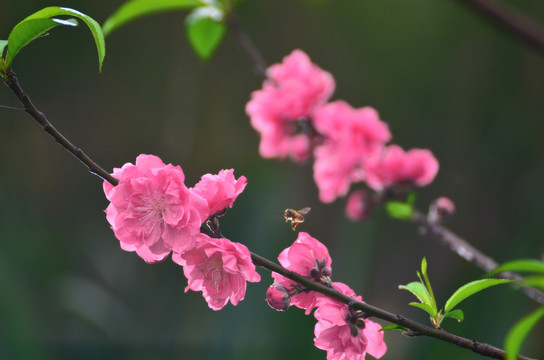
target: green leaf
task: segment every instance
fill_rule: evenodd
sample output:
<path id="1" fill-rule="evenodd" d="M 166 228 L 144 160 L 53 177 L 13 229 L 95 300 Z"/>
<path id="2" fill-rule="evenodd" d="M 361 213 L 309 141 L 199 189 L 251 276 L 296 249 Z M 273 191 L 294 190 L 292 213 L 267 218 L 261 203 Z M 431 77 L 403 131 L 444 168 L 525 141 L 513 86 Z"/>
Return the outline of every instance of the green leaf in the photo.
<path id="1" fill-rule="evenodd" d="M 437 309 L 435 297 L 427 274 L 427 262 L 425 256 L 422 260 L 421 267 L 424 280 L 424 283 L 427 289 L 431 299 L 432 303 L 432 308 Z"/>
<path id="2" fill-rule="evenodd" d="M 532 287 L 538 288 L 544 290 L 544 276 L 538 275 L 534 275 L 536 276 L 528 276 L 523 278 L 523 284 Z"/>
<path id="3" fill-rule="evenodd" d="M 412 282 L 406 285 L 399 285 L 399 289 L 404 290 L 406 290 L 410 292 L 420 300 L 420 302 L 425 304 L 432 308 L 433 307 L 431 298 L 427 290 L 427 289 L 422 283 L 418 282 Z"/>
<path id="4" fill-rule="evenodd" d="M 434 318 L 436 315 L 436 311 L 433 307 L 423 303 L 421 303 L 412 302 L 408 304 L 411 306 L 413 306 L 421 309 L 428 313 L 430 316 Z"/>
<path id="5" fill-rule="evenodd" d="M 408 329 L 408 328 L 401 326 L 397 324 L 391 324 L 381 328 L 379 331 L 397 330 L 403 331 L 407 331 Z"/>
<path id="6" fill-rule="evenodd" d="M 458 304 L 465 299 L 474 294 L 489 287 L 501 284 L 513 282 L 513 280 L 497 279 L 485 279 L 473 281 L 464 285 L 455 291 L 447 301 L 444 309 L 445 313 L 449 312 Z"/>
<path id="7" fill-rule="evenodd" d="M 70 26 L 77 26 L 77 21 L 71 19 L 67 20 L 55 19 L 33 19 L 27 20 L 25 19 L 14 27 L 8 38 L 8 46 L 5 59 L 5 68 L 9 69 L 16 55 L 28 44 L 35 39 L 41 36 L 51 29 L 59 25 Z"/>
<path id="8" fill-rule="evenodd" d="M 203 1 L 193 0 L 132 0 L 126 2 L 113 13 L 104 23 L 102 28 L 105 36 L 107 36 L 120 27 L 137 19 L 150 15 L 165 12 L 188 9 L 194 8 L 203 5 Z"/>
<path id="9" fill-rule="evenodd" d="M 97 49 L 99 61 L 99 70 L 101 71 L 102 65 L 105 55 L 105 42 L 101 27 L 96 21 L 87 15 L 73 9 L 53 6 L 54 7 L 47 7 L 32 14 L 16 25 L 10 34 L 8 40 L 8 51 L 6 57 L 6 67 L 9 68 L 15 56 L 26 45 L 52 28 L 59 25 L 77 26 L 77 22 L 73 19 L 65 20 L 57 19 L 51 17 L 58 16 L 72 16 L 81 19 L 89 28 L 94 38 Z"/>
<path id="10" fill-rule="evenodd" d="M 215 7 L 208 6 L 198 8 L 191 12 L 186 20 L 187 34 L 188 39 L 195 52 L 203 60 L 209 59 L 221 41 L 226 31 L 226 26 L 221 21 L 223 17 L 222 11 Z"/>
<path id="11" fill-rule="evenodd" d="M 462 322 L 464 319 L 464 314 L 462 310 L 458 309 L 457 309 L 449 312 L 448 312 L 442 316 L 442 320 L 449 317 L 452 318 L 456 319 L 458 322 Z"/>
<path id="12" fill-rule="evenodd" d="M 414 211 L 412 205 L 403 202 L 397 201 L 388 201 L 385 205 L 386 211 L 391 218 L 402 220 L 407 220 L 411 219 Z"/>
<path id="13" fill-rule="evenodd" d="M 544 273 L 544 262 L 532 259 L 525 259 L 521 260 L 516 260 L 505 263 L 496 268 L 488 274 L 491 275 L 496 274 L 504 271 L 525 272 L 529 272 Z"/>
<path id="14" fill-rule="evenodd" d="M 522 344 L 528 334 L 535 325 L 544 315 L 544 307 L 540 307 L 535 311 L 522 319 L 514 325 L 507 335 L 505 341 L 505 350 L 507 353 L 506 360 L 514 360 L 516 359 Z"/>
<path id="15" fill-rule="evenodd" d="M 4 50 L 8 43 L 8 41 L 6 40 L 0 40 L 0 57 L 4 57 Z"/>

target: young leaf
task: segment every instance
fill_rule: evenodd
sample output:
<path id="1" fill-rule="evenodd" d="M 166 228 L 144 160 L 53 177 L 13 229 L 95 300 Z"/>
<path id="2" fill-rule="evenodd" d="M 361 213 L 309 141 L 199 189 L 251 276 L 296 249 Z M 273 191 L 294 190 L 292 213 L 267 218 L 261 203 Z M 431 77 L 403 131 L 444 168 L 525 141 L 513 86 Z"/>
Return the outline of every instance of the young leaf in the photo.
<path id="1" fill-rule="evenodd" d="M 401 326 L 397 324 L 391 324 L 381 328 L 379 331 L 395 330 L 406 331 L 408 330 L 408 328 Z"/>
<path id="2" fill-rule="evenodd" d="M 408 304 L 411 306 L 417 307 L 425 311 L 426 312 L 433 318 L 436 316 L 436 310 L 434 309 L 430 306 L 426 304 L 422 303 L 421 303 L 412 302 Z"/>
<path id="3" fill-rule="evenodd" d="M 5 59 L 5 68 L 9 69 L 15 57 L 28 43 L 41 36 L 49 30 L 59 25 L 70 26 L 77 26 L 77 21 L 71 19 L 67 20 L 55 19 L 33 19 L 27 20 L 25 19 L 14 27 L 8 38 L 8 46 Z"/>
<path id="4" fill-rule="evenodd" d="M 445 313 L 449 312 L 459 303 L 470 296 L 480 291 L 492 286 L 507 283 L 513 282 L 513 280 L 495 279 L 485 279 L 473 281 L 464 285 L 455 291 L 447 301 L 444 309 Z"/>
<path id="5" fill-rule="evenodd" d="M 425 256 L 422 260 L 421 267 L 425 285 L 427 289 L 431 299 L 432 303 L 432 307 L 437 310 L 436 302 L 432 288 L 427 274 L 427 262 Z"/>
<path id="6" fill-rule="evenodd" d="M 504 271 L 525 272 L 529 272 L 544 273 L 544 262 L 532 259 L 525 259 L 521 260 L 516 260 L 505 263 L 496 268 L 488 274 L 493 275 Z"/>
<path id="7" fill-rule="evenodd" d="M 0 40 L 0 57 L 3 57 L 4 55 L 4 50 L 8 43 L 8 41 L 6 40 Z"/>
<path id="8" fill-rule="evenodd" d="M 53 19 L 49 19 L 55 16 L 72 16 L 80 19 L 88 26 L 93 36 L 97 49 L 99 61 L 99 70 L 101 71 L 102 65 L 105 55 L 105 42 L 101 27 L 96 21 L 87 15 L 73 9 L 53 6 L 40 10 L 29 16 L 15 26 L 8 39 L 8 53 L 6 57 L 6 67 L 9 68 L 13 59 L 18 52 L 31 41 L 40 36 L 54 26 L 61 25 L 76 26 L 78 23 L 71 19 L 67 20 Z"/>
<path id="9" fill-rule="evenodd" d="M 406 197 L 406 203 L 411 204 L 409 205 L 414 205 L 417 198 L 417 196 L 415 192 L 410 192 Z"/>
<path id="10" fill-rule="evenodd" d="M 399 285 L 399 289 L 404 290 L 406 290 L 410 292 L 415 296 L 417 297 L 420 302 L 425 304 L 432 308 L 433 308 L 432 301 L 430 296 L 426 288 L 422 283 L 418 282 L 412 282 L 406 285 Z"/>
<path id="11" fill-rule="evenodd" d="M 113 13 L 103 24 L 103 31 L 105 36 L 107 36 L 120 27 L 139 18 L 154 14 L 178 10 L 191 9 L 203 5 L 201 1 L 195 0 L 132 0 L 126 2 Z"/>
<path id="12" fill-rule="evenodd" d="M 538 288 L 544 290 L 544 276 L 538 275 L 534 275 L 536 276 L 528 276 L 523 278 L 523 284 L 532 287 Z"/>
<path id="13" fill-rule="evenodd" d="M 409 204 L 403 202 L 395 201 L 388 201 L 385 205 L 385 209 L 388 214 L 391 218 L 402 220 L 408 220 L 412 218 L 413 212 L 413 207 Z"/>
<path id="14" fill-rule="evenodd" d="M 444 315 L 443 315 L 441 320 L 442 320 L 448 317 L 456 319 L 458 322 L 462 322 L 464 319 L 464 314 L 462 310 L 458 309 L 445 313 Z"/>
<path id="15" fill-rule="evenodd" d="M 214 7 L 208 6 L 195 9 L 186 19 L 187 35 L 191 45 L 201 60 L 205 60 L 209 59 L 221 41 L 226 31 L 226 26 L 221 22 L 223 14 L 220 10 Z"/>
<path id="16" fill-rule="evenodd" d="M 506 337 L 505 344 L 505 350 L 507 353 L 506 360 L 514 360 L 516 359 L 522 344 L 526 337 L 539 320 L 541 318 L 544 316 L 544 307 L 540 307 L 535 311 L 522 319 L 512 327 Z"/>

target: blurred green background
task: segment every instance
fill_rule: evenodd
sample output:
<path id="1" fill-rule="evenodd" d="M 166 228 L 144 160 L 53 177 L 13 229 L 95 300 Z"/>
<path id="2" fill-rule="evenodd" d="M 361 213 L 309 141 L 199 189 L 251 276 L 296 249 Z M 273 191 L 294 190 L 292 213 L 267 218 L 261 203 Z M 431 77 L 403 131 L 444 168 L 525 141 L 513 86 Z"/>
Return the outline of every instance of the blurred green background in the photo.
<path id="1" fill-rule="evenodd" d="M 327 245 L 333 258 L 333 280 L 346 282 L 369 303 L 426 322 L 424 312 L 406 305 L 414 299 L 396 286 L 415 280 L 422 256 L 428 259 L 430 277 L 442 305 L 452 291 L 464 283 L 482 277 L 482 272 L 435 242 L 420 236 L 413 225 L 393 221 L 379 212 L 368 222 L 353 224 L 343 216 L 344 198 L 331 205 L 319 204 L 310 167 L 259 158 L 257 150 L 258 138 L 243 109 L 251 93 L 263 83 L 229 33 L 211 61 L 202 64 L 194 55 L 185 39 L 183 12 L 144 18 L 116 31 L 107 40 L 107 55 L 102 74 L 97 73 L 96 51 L 89 31 L 83 25 L 76 29 L 58 29 L 24 49 L 13 65 L 25 90 L 59 130 L 108 170 L 133 161 L 139 153 L 152 153 L 183 168 L 190 187 L 205 173 L 231 168 L 248 178 L 248 186 L 222 221 L 223 234 L 272 260 L 297 237 L 281 218 L 283 208 L 311 206 L 313 211 L 301 227 Z M 425 208 L 432 199 L 444 195 L 453 198 L 459 210 L 449 227 L 500 262 L 516 258 L 542 258 L 544 251 L 544 147 L 544 58 L 453 0 L 245 1 L 236 8 L 241 23 L 269 63 L 278 62 L 295 48 L 304 49 L 319 66 L 333 74 L 338 85 L 333 99 L 345 99 L 354 106 L 374 106 L 389 124 L 397 145 L 432 149 L 442 166 L 434 183 L 419 192 L 418 206 Z M 313 347 L 314 318 L 295 308 L 280 314 L 269 308 L 263 298 L 271 280 L 269 271 L 259 270 L 264 281 L 250 285 L 245 299 L 237 308 L 229 305 L 219 312 L 210 311 L 200 293 L 183 293 L 186 282 L 180 267 L 169 261 L 149 266 L 134 254 L 122 251 L 105 218 L 102 183 L 58 145 L 24 112 L 0 108 L 0 359 L 325 359 L 326 353 Z M 464 302 L 465 322 L 446 321 L 444 327 L 454 333 L 502 347 L 506 332 L 520 318 L 536 308 L 535 304 L 508 286 L 490 289 Z M 16 22 L 49 4 L 78 9 L 102 23 L 123 1 L 3 1 L 0 13 L 0 37 L 5 39 Z M 385 334 L 389 350 L 383 359 L 481 359 L 478 355 L 429 338 L 407 338 L 398 333 Z M 522 353 L 544 359 L 542 320 L 525 344 Z M 511 3 L 544 25 L 544 1 L 521 0 Z M 0 87 L 0 104 L 20 106 L 7 87 Z"/>

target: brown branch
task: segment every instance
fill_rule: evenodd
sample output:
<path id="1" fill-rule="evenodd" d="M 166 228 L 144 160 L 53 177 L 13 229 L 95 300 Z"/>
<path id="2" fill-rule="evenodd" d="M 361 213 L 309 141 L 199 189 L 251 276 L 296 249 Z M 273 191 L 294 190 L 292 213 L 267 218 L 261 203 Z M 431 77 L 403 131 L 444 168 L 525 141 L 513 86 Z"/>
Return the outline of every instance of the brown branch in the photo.
<path id="1" fill-rule="evenodd" d="M 117 184 L 117 179 L 113 178 L 110 174 L 98 165 L 79 148 L 74 145 L 59 132 L 48 120 L 44 114 L 37 109 L 30 99 L 28 95 L 24 92 L 19 83 L 16 74 L 10 70 L 9 70 L 4 79 L 4 83 L 9 87 L 23 105 L 24 107 L 24 111 L 34 118 L 43 128 L 46 132 L 54 138 L 58 144 L 65 148 L 71 154 L 83 163 L 88 168 L 89 172 L 113 184 Z"/>
<path id="2" fill-rule="evenodd" d="M 464 259 L 480 268 L 488 274 L 500 265 L 493 259 L 477 249 L 465 240 L 438 223 L 429 221 L 426 215 L 417 211 L 413 213 L 412 221 L 420 226 L 424 229 L 426 234 L 428 234 L 436 240 L 448 247 L 454 252 Z M 544 305 L 544 293 L 536 289 L 529 287 L 525 287 L 520 290 L 529 297 L 539 303 Z M 501 272 L 497 277 L 514 280 L 522 280 L 523 278 L 518 274 L 510 272 Z"/>
<path id="3" fill-rule="evenodd" d="M 317 291 L 333 298 L 375 317 L 404 327 L 412 330 L 411 336 L 417 336 L 419 335 L 432 337 L 458 346 L 467 349 L 484 356 L 499 359 L 504 359 L 506 355 L 505 351 L 490 345 L 461 337 L 450 333 L 442 329 L 438 329 L 426 326 L 409 319 L 405 317 L 388 312 L 382 309 L 363 302 L 357 301 L 335 289 L 322 285 L 284 268 L 273 262 L 254 253 L 251 253 L 252 259 L 255 264 L 261 266 L 299 283 L 311 290 Z M 517 359 L 523 359 L 527 360 L 531 358 L 519 355 Z"/>
<path id="4" fill-rule="evenodd" d="M 266 77 L 266 72 L 267 66 L 266 62 L 257 47 L 255 47 L 248 35 L 243 31 L 239 22 L 234 13 L 231 13 L 228 19 L 228 24 L 229 28 L 234 35 L 237 41 L 239 46 L 246 54 L 253 63 L 255 72 L 262 77 Z"/>
<path id="5" fill-rule="evenodd" d="M 493 22 L 499 27 L 509 32 L 520 40 L 526 43 L 539 52 L 544 53 L 544 28 L 515 9 L 497 0 L 456 0 L 467 6 L 472 8 Z"/>

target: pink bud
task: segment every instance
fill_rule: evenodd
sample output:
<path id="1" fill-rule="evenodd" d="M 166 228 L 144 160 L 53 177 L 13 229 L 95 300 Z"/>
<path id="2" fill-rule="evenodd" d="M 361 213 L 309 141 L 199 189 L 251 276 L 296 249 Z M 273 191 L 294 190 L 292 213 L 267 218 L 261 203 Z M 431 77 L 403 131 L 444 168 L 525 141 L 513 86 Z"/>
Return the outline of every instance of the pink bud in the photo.
<path id="1" fill-rule="evenodd" d="M 430 205 L 429 210 L 428 217 L 429 221 L 434 222 L 438 222 L 442 220 L 446 219 L 454 215 L 456 208 L 454 202 L 450 199 L 446 197 L 439 197 Z"/>
<path id="2" fill-rule="evenodd" d="M 351 193 L 348 198 L 346 205 L 345 213 L 347 218 L 353 221 L 361 221 L 367 218 L 373 205 L 370 197 L 367 191 L 363 190 L 358 190 Z"/>
<path id="3" fill-rule="evenodd" d="M 278 311 L 284 311 L 288 309 L 290 305 L 290 298 L 288 293 L 284 286 L 278 283 L 273 283 L 268 289 L 266 293 L 266 298 L 269 306 Z"/>

